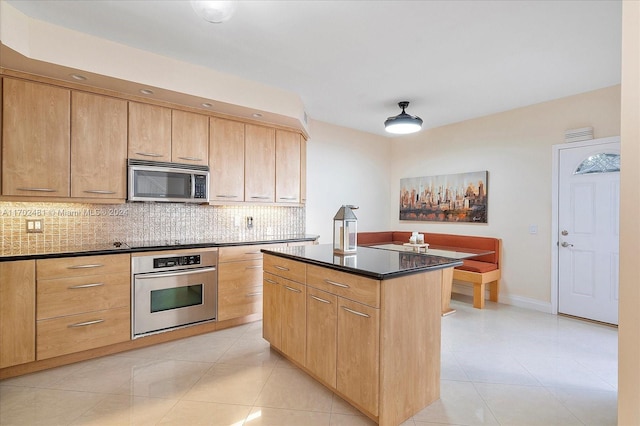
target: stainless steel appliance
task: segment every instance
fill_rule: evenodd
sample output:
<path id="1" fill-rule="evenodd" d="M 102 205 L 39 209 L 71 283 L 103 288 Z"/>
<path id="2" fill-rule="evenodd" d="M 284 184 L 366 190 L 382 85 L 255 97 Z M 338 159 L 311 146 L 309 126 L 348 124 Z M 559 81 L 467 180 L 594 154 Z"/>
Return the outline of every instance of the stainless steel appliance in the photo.
<path id="1" fill-rule="evenodd" d="M 187 252 L 168 252 L 154 255 L 132 257 L 132 339 L 151 333 L 155 333 L 206 321 L 215 321 L 217 313 L 217 250 L 195 250 Z"/>
<path id="2" fill-rule="evenodd" d="M 209 183 L 210 175 L 208 166 L 182 164 L 128 159 L 128 187 L 127 200 L 132 201 L 188 202 L 197 203 L 205 203 L 209 201 Z"/>

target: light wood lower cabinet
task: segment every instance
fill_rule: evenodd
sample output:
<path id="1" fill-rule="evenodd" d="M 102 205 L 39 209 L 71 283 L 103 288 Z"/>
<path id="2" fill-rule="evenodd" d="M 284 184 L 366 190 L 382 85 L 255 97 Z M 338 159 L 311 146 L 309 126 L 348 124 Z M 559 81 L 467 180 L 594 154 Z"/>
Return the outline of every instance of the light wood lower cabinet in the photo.
<path id="1" fill-rule="evenodd" d="M 305 360 L 306 340 L 306 285 L 283 279 L 279 279 L 282 285 L 281 296 L 281 309 L 282 313 L 281 328 L 281 348 L 283 352 L 293 360 L 304 365 Z"/>
<path id="2" fill-rule="evenodd" d="M 281 332 L 281 326 L 282 320 L 280 312 L 282 286 L 278 281 L 278 277 L 267 272 L 264 272 L 263 287 L 263 338 L 269 342 L 275 349 L 281 349 L 282 345 Z"/>
<path id="3" fill-rule="evenodd" d="M 35 341 L 36 284 L 35 277 L 36 273 L 34 260 L 6 262 L 0 263 L 0 368 L 3 368 L 35 361 Z"/>
<path id="4" fill-rule="evenodd" d="M 37 359 L 41 360 L 109 345 L 130 340 L 130 254 L 118 254 L 117 255 L 89 256 L 38 260 L 36 265 L 38 277 L 37 282 L 37 321 L 36 325 L 37 347 Z"/>
<path id="5" fill-rule="evenodd" d="M 336 388 L 337 327 L 338 321 L 338 297 L 334 295 L 311 287 L 307 287 L 307 316 L 306 357 L 305 366 L 314 375 L 331 387 Z"/>

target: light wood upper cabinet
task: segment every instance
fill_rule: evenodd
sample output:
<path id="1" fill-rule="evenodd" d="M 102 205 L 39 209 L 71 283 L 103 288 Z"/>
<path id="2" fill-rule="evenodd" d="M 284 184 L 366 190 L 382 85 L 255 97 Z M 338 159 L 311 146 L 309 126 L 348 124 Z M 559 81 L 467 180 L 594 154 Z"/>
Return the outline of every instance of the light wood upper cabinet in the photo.
<path id="1" fill-rule="evenodd" d="M 209 137 L 209 120 L 207 116 L 178 110 L 172 110 L 171 145 L 171 162 L 203 165 L 208 165 Z"/>
<path id="2" fill-rule="evenodd" d="M 275 199 L 275 130 L 271 128 L 247 124 L 245 130 L 245 201 L 252 202 L 268 202 L 273 203 Z"/>
<path id="3" fill-rule="evenodd" d="M 245 152 L 245 125 L 239 122 L 211 117 L 210 122 L 210 140 L 209 155 L 210 177 L 210 201 L 244 201 Z"/>
<path id="4" fill-rule="evenodd" d="M 300 203 L 306 203 L 307 193 L 307 141 L 301 136 L 300 143 Z"/>
<path id="5" fill-rule="evenodd" d="M 276 202 L 281 203 L 300 203 L 301 171 L 300 165 L 301 155 L 301 147 L 300 143 L 301 137 L 298 133 L 280 130 L 276 130 Z"/>
<path id="6" fill-rule="evenodd" d="M 34 361 L 36 357 L 36 332 L 35 328 L 36 302 L 35 260 L 27 260 L 26 261 L 0 262 L 0 368 L 2 368 Z"/>
<path id="7" fill-rule="evenodd" d="M 80 92 L 72 92 L 71 121 L 72 125 L 71 142 L 71 197 L 109 198 L 126 199 L 127 122 L 127 101 Z"/>
<path id="8" fill-rule="evenodd" d="M 171 109 L 162 107 L 134 102 L 129 102 L 128 127 L 129 125 L 128 152 L 128 158 L 156 161 L 170 162 L 172 153 L 171 142 L 171 133 L 172 113 Z"/>
<path id="9" fill-rule="evenodd" d="M 65 197 L 70 196 L 70 90 L 64 89 L 43 84 L 5 78 L 3 88 L 2 195 Z"/>

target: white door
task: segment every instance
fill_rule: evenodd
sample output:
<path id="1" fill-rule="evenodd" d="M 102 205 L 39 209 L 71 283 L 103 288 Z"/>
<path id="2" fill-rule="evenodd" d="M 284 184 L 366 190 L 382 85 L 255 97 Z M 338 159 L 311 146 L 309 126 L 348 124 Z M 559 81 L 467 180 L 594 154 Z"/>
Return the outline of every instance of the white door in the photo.
<path id="1" fill-rule="evenodd" d="M 612 324 L 618 324 L 619 203 L 620 161 L 620 142 L 616 141 L 600 144 L 561 149 L 559 153 L 558 202 L 558 312 Z"/>

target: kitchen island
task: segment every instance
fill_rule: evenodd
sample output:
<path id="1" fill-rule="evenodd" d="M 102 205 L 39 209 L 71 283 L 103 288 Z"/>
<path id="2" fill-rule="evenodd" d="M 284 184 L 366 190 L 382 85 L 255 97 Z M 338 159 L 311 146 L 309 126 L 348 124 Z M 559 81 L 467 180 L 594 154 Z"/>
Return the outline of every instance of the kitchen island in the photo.
<path id="1" fill-rule="evenodd" d="M 379 424 L 387 426 L 398 425 L 440 397 L 440 377 L 441 297 L 442 281 L 450 278 L 449 269 L 462 264 L 459 260 L 417 253 L 359 247 L 354 255 L 334 255 L 332 244 L 296 247 L 263 249 L 264 257 L 263 337 L 270 342 L 271 347 Z"/>

